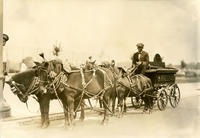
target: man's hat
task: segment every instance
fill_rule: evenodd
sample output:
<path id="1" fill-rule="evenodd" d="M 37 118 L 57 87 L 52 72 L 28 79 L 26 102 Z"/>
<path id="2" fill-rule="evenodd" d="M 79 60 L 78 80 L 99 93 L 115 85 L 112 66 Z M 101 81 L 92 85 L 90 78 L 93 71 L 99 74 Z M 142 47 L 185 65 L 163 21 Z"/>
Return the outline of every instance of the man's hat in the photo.
<path id="1" fill-rule="evenodd" d="M 143 43 L 139 43 L 135 46 L 140 47 L 142 47 L 143 49 L 144 45 Z"/>
<path id="2" fill-rule="evenodd" d="M 7 41 L 9 40 L 9 36 L 7 34 L 3 34 L 3 38 L 6 42 Z"/>

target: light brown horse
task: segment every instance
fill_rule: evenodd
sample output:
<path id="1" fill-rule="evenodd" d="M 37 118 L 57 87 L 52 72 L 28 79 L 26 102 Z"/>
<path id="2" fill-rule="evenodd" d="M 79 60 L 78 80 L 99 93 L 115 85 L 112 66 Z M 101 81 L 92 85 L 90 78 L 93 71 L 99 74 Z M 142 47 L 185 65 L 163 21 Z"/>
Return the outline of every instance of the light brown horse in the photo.
<path id="1" fill-rule="evenodd" d="M 103 101 L 104 109 L 104 117 L 102 121 L 103 125 L 104 124 L 108 122 L 108 112 L 112 110 L 109 109 L 110 104 L 111 94 L 114 89 L 113 85 L 114 79 L 112 72 L 108 69 L 99 67 L 95 69 L 86 71 L 83 69 L 69 73 L 63 73 L 64 71 L 61 63 L 54 61 L 50 61 L 48 62 L 43 62 L 38 72 L 38 75 L 41 81 L 40 82 L 40 88 L 41 90 L 45 90 L 47 88 L 52 89 L 56 94 L 61 101 L 64 107 L 65 111 L 65 119 L 66 125 L 72 126 L 71 125 L 73 124 L 74 120 L 74 111 L 78 111 L 77 110 L 81 105 L 83 99 L 87 99 L 93 97 L 98 97 Z M 55 80 L 60 80 L 57 82 L 59 82 L 57 86 L 53 83 L 57 81 Z M 56 75 L 51 78 L 52 71 Z"/>

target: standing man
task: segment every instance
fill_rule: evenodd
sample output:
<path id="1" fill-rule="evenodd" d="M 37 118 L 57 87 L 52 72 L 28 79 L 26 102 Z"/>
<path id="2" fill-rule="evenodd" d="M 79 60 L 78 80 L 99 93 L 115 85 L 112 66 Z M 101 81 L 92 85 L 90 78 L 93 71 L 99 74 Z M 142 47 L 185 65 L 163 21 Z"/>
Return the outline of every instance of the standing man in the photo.
<path id="1" fill-rule="evenodd" d="M 3 87 L 4 89 L 5 81 L 5 77 L 7 74 L 7 57 L 5 47 L 6 43 L 9 39 L 8 35 L 7 34 L 3 34 L 3 73 L 4 77 L 3 82 Z"/>
<path id="2" fill-rule="evenodd" d="M 132 59 L 132 68 L 133 68 L 137 69 L 135 70 L 135 74 L 144 74 L 148 66 L 149 62 L 149 56 L 147 52 L 143 51 L 144 45 L 143 43 L 139 43 L 135 46 L 137 46 L 138 52 L 134 53 L 131 59 Z"/>
<path id="3" fill-rule="evenodd" d="M 6 43 L 9 39 L 8 35 L 4 34 L 2 35 L 3 39 L 3 43 L 2 44 L 1 42 L 2 46 L 0 50 L 1 54 L 0 61 L 0 67 L 1 65 L 0 70 L 0 118 L 2 118 L 9 117 L 11 113 L 11 109 L 4 98 L 3 93 L 4 86 L 5 80 L 5 75 L 7 74 L 6 67 L 6 61 L 5 46 Z M 2 26 L 0 27 L 1 29 L 2 27 Z M 2 60 L 3 61 L 3 65 L 2 62 Z M 3 60 L 2 59 L 3 57 Z"/>

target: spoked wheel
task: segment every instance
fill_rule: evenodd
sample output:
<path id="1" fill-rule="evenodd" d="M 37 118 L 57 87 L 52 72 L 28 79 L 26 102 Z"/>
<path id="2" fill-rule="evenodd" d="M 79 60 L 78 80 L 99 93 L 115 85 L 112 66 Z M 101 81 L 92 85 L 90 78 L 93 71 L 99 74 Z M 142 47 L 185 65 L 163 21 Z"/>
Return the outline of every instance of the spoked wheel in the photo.
<path id="1" fill-rule="evenodd" d="M 138 99 L 138 101 L 135 97 L 131 97 L 131 101 L 132 105 L 135 109 L 137 109 L 141 107 L 143 103 L 143 100 L 142 99 Z"/>
<path id="2" fill-rule="evenodd" d="M 180 101 L 180 90 L 177 84 L 175 84 L 171 87 L 170 92 L 169 98 L 170 102 L 170 103 L 173 108 L 176 108 Z"/>
<path id="3" fill-rule="evenodd" d="M 165 110 L 168 102 L 168 97 L 166 92 L 163 88 L 158 94 L 157 101 L 157 105 L 160 111 L 161 111 Z"/>

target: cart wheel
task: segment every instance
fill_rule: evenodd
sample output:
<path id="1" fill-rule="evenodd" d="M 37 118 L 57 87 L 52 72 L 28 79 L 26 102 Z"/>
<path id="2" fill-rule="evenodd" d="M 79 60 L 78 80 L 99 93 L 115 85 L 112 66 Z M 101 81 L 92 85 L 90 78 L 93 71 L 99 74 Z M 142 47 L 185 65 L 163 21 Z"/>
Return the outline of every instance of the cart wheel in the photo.
<path id="1" fill-rule="evenodd" d="M 168 102 L 168 97 L 166 92 L 164 89 L 162 90 L 161 91 L 158 95 L 157 100 L 157 105 L 160 111 L 161 111 L 165 110 Z"/>
<path id="2" fill-rule="evenodd" d="M 143 103 L 143 100 L 141 99 L 137 100 L 139 101 L 137 102 L 136 98 L 131 97 L 131 101 L 132 105 L 135 109 L 137 109 L 141 107 Z"/>
<path id="3" fill-rule="evenodd" d="M 175 86 L 171 86 L 173 87 L 171 88 L 169 97 L 170 103 L 173 108 L 176 108 L 180 101 L 180 90 L 177 84 L 173 85 Z"/>

